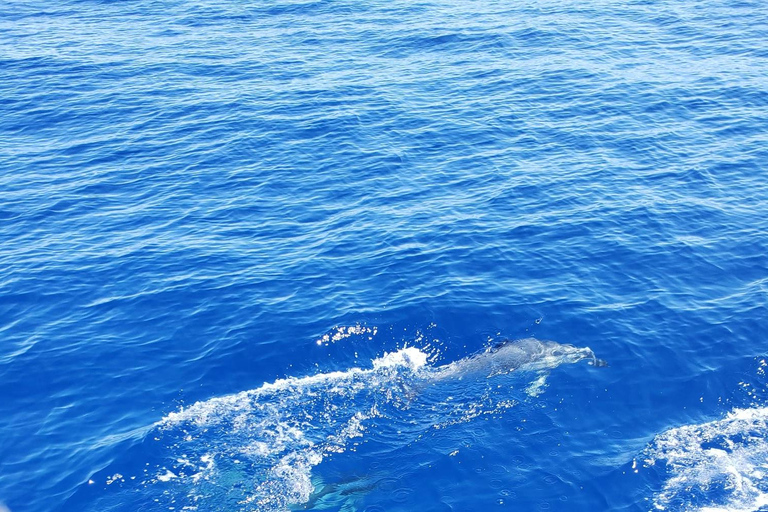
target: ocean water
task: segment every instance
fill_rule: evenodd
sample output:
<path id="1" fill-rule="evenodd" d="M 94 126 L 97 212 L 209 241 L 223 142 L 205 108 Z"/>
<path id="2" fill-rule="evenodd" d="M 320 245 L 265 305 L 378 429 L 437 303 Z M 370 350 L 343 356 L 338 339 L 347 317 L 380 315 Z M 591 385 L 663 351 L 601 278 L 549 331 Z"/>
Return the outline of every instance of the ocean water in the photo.
<path id="1" fill-rule="evenodd" d="M 14 512 L 259 511 L 642 511 L 768 511 L 768 10 L 761 1 L 688 0 L 356 1 L 5 0 L 0 3 L 0 509 Z"/>

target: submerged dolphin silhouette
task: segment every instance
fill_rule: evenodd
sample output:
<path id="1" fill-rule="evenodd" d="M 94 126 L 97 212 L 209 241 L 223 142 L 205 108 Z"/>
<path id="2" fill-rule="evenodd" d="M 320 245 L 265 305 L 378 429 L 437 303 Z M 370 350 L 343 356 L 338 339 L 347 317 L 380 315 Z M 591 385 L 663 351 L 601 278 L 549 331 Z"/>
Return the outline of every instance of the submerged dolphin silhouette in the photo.
<path id="1" fill-rule="evenodd" d="M 340 512 L 353 512 L 359 509 L 354 504 L 359 498 L 379 487 L 379 482 L 367 476 L 352 476 L 343 480 L 327 483 L 317 476 L 313 479 L 312 484 L 315 489 L 306 503 L 294 505 L 289 510 L 314 510 L 318 511 L 333 510 Z"/>

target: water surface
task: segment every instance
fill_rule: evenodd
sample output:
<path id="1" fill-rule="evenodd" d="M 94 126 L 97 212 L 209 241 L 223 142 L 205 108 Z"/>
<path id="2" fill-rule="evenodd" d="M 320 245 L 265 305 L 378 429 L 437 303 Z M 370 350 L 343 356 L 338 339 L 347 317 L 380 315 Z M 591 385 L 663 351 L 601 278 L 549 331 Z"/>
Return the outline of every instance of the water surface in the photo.
<path id="1" fill-rule="evenodd" d="M 318 510 L 756 510 L 766 505 L 765 359 L 768 354 L 768 168 L 768 13 L 761 2 L 683 1 L 399 1 L 49 1 L 7 0 L 0 7 L 0 498 L 12 511 L 279 510 L 304 506 Z M 533 338 L 590 349 L 610 365 L 564 364 L 415 388 L 409 384 L 418 374 L 482 352 L 500 340 Z M 421 365 L 380 363 L 416 351 Z"/>

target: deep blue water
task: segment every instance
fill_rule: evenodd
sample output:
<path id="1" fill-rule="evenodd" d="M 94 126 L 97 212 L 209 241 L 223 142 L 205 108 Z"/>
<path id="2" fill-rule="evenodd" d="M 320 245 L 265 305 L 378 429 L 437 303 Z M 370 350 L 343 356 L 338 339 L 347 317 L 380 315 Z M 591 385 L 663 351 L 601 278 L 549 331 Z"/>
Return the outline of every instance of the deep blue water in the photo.
<path id="1" fill-rule="evenodd" d="M 761 1 L 687 0 L 363 1 L 5 1 L 0 4 L 0 510 L 82 512 L 179 510 L 268 512 L 297 509 L 352 511 L 611 510 L 768 510 L 768 120 L 768 10 Z M 501 340 L 533 338 L 571 345 L 500 370 L 492 347 Z M 609 366 L 564 360 L 562 354 L 587 348 Z"/>

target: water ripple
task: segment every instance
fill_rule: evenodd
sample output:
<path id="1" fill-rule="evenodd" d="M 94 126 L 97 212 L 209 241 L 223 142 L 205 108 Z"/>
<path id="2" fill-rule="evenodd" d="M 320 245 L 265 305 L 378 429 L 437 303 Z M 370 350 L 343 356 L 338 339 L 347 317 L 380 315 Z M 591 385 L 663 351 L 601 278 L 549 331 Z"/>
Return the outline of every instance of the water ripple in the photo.
<path id="1" fill-rule="evenodd" d="M 766 317 L 768 233 L 766 29 L 768 19 L 760 1 L 590 1 L 572 5 L 552 0 L 457 2 L 370 2 L 293 0 L 242 2 L 56 0 L 46 4 L 9 0 L 0 5 L 0 447 L 0 502 L 14 510 L 84 509 L 93 502 L 83 490 L 91 476 L 130 456 L 145 429 L 183 403 L 210 400 L 282 378 L 348 368 L 429 336 L 443 362 L 462 358 L 500 335 L 539 336 L 592 347 L 612 364 L 592 382 L 565 370 L 528 418 L 503 417 L 400 447 L 386 459 L 367 477 L 341 457 L 324 463 L 327 477 L 338 470 L 338 494 L 373 497 L 360 508 L 399 510 L 436 507 L 470 510 L 513 503 L 519 508 L 631 509 L 632 483 L 616 472 L 656 435 L 684 425 L 707 425 L 744 404 L 734 403 L 747 362 L 768 352 Z M 340 325 L 379 326 L 373 340 L 361 332 L 327 345 L 314 342 Z M 520 459 L 526 466 L 495 473 L 490 486 L 475 470 Z M 389 500 L 373 484 L 395 476 L 390 491 L 403 501 Z M 544 430 L 557 450 L 532 434 Z M 417 455 L 428 462 L 416 468 L 406 462 Z"/>

